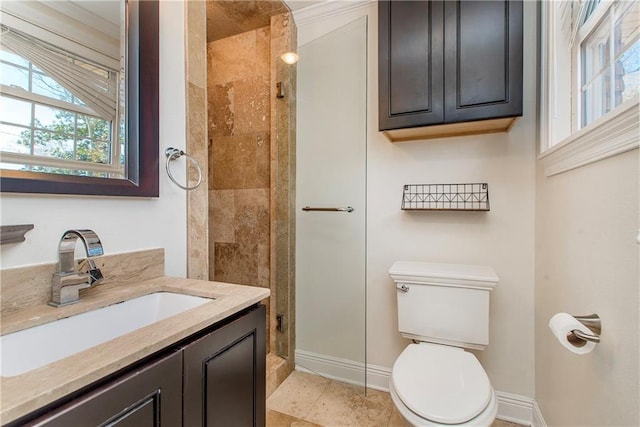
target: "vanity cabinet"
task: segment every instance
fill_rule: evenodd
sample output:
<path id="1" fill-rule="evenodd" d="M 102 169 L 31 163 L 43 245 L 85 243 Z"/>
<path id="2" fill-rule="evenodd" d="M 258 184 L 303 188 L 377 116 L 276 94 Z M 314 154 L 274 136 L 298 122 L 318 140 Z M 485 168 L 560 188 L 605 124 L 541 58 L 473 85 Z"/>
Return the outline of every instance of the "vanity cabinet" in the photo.
<path id="1" fill-rule="evenodd" d="M 506 131 L 522 113 L 522 56 L 523 6 L 521 0 L 501 1 L 484 0 L 470 1 L 395 1 L 383 0 L 378 2 L 379 27 L 379 129 L 392 141 L 397 141 L 454 135 Z"/>
<path id="2" fill-rule="evenodd" d="M 184 427 L 264 426 L 266 409 L 265 372 L 265 314 L 264 306 L 262 310 L 256 310 L 217 330 L 202 337 L 184 348 Z"/>
<path id="3" fill-rule="evenodd" d="M 82 426 L 100 426 L 104 425 L 124 427 L 179 426 L 181 421 L 182 379 L 182 352 L 177 351 L 147 364 L 71 401 L 60 407 L 33 421 L 18 425 L 57 427 Z"/>
<path id="4" fill-rule="evenodd" d="M 78 393 L 13 423 L 9 426 L 84 427 L 106 426 L 123 427 L 164 427 L 265 426 L 266 400 L 265 385 L 266 377 L 265 306 L 258 305 L 206 329 L 128 369 L 113 378 L 102 381 L 78 395 Z"/>

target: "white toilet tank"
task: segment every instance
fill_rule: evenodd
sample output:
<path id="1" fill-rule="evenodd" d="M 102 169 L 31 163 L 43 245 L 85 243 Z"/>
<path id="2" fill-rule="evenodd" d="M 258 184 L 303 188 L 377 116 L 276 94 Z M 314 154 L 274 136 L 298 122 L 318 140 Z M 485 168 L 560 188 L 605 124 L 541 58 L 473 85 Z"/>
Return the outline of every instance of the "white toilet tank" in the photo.
<path id="1" fill-rule="evenodd" d="M 396 285 L 397 291 L 398 317 L 399 331 L 404 337 L 424 342 L 430 342 L 474 349 L 483 349 L 489 344 L 489 295 L 500 279 L 491 267 L 485 266 L 400 261 L 394 263 L 389 272 Z"/>

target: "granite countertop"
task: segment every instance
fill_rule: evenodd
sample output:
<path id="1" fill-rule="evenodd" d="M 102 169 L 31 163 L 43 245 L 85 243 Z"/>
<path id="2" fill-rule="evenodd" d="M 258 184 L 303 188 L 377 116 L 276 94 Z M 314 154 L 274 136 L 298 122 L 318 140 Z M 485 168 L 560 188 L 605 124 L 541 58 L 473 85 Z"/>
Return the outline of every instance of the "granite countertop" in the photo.
<path id="1" fill-rule="evenodd" d="M 166 347 L 171 345 L 268 297 L 270 289 L 216 282 L 163 276 L 133 283 L 113 283 L 81 291 L 81 302 L 66 307 L 56 308 L 45 305 L 37 305 L 14 311 L 2 316 L 0 330 L 3 335 L 13 332 L 155 292 L 164 291 L 214 298 L 212 301 L 83 351 L 66 358 L 18 376 L 0 378 L 1 399 L 0 419 L 3 424 L 13 421 L 35 410 L 59 399 Z"/>

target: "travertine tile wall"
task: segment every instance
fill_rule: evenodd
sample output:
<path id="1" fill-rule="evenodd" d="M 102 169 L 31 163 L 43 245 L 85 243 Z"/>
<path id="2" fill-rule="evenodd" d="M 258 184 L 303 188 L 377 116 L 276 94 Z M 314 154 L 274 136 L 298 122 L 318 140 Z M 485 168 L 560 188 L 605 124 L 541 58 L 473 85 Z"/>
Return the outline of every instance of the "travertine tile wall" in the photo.
<path id="1" fill-rule="evenodd" d="M 186 119 L 187 123 L 186 149 L 190 156 L 197 161 L 203 174 L 201 185 L 197 188 L 187 193 L 187 208 L 188 212 L 187 235 L 187 270 L 189 278 L 198 279 L 207 279 L 209 270 L 208 239 L 208 156 L 206 143 L 207 139 L 207 90 L 206 15 L 206 2 L 193 0 L 185 3 L 186 18 L 185 23 L 185 40 L 187 95 L 186 100 Z M 188 167 L 187 186 L 194 187 L 198 179 L 197 171 L 192 167 Z"/>
<path id="2" fill-rule="evenodd" d="M 292 371 L 294 364 L 295 334 L 295 270 L 294 266 L 295 244 L 295 66 L 287 65 L 279 59 L 281 54 L 296 49 L 296 25 L 289 12 L 270 17 L 270 25 L 223 39 L 209 42 L 207 46 L 207 65 L 209 181 L 209 279 L 271 288 L 271 297 L 266 301 L 268 316 L 268 350 L 284 358 L 273 364 L 272 372 L 267 379 L 270 392 Z M 276 314 L 284 315 L 284 331 L 276 331 Z M 276 97 L 276 85 L 280 81 L 288 94 L 282 98 Z"/>
<path id="3" fill-rule="evenodd" d="M 207 49 L 208 63 L 209 189 L 209 235 L 210 279 L 220 281 L 264 287 L 270 286 L 270 130 L 270 27 L 266 27 L 208 43 Z"/>

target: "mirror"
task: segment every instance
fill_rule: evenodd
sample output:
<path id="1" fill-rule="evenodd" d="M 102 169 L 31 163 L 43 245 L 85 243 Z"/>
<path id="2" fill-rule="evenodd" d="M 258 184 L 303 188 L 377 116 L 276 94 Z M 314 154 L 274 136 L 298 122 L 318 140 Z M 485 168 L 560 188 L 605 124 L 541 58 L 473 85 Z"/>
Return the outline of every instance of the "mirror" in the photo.
<path id="1" fill-rule="evenodd" d="M 158 44 L 159 22 L 157 1 L 125 0 L 124 7 L 114 1 L 86 1 L 94 6 L 112 4 L 122 9 L 124 15 L 121 48 L 124 53 L 123 79 L 117 94 L 122 97 L 120 101 L 114 101 L 116 126 L 104 133 L 121 131 L 123 137 L 116 139 L 106 151 L 115 150 L 116 154 L 110 154 L 121 169 L 116 173 L 92 173 L 108 177 L 51 173 L 51 169 L 37 168 L 46 171 L 20 170 L 6 168 L 0 169 L 0 191 L 14 193 L 36 193 L 155 197 L 159 196 L 159 164 L 158 121 L 159 111 Z M 59 15 L 65 7 L 74 8 L 83 1 L 69 2 L 46 2 L 44 20 Z M 64 132 L 68 141 L 61 141 L 58 146 L 71 145 L 77 153 L 79 144 L 78 130 Z M 8 4 L 33 4 L 38 2 L 3 2 L 2 9 L 3 36 L 11 21 L 6 8 Z M 78 97 L 80 106 L 86 110 L 97 111 L 90 102 Z M 47 66 L 40 59 L 37 66 L 28 65 L 35 75 Z M 35 108 L 41 106 L 36 99 L 31 108 L 31 121 L 35 121 Z M 44 126 L 39 123 L 39 130 L 32 125 L 32 142 Z M 70 121 L 78 124 L 85 115 L 77 114 Z M 11 98 L 9 91 L 3 84 L 7 99 Z M 48 39 L 46 41 L 59 40 L 64 41 L 64 37 Z M 117 117 L 122 117 L 122 125 L 118 125 Z M 29 13 L 35 20 L 38 14 Z M 82 142 L 90 140 L 82 135 Z M 88 31 L 85 38 L 91 38 Z M 98 163 L 107 162 L 99 159 Z M 46 128 L 50 134 L 55 133 Z M 121 154 L 119 140 L 122 144 Z"/>

